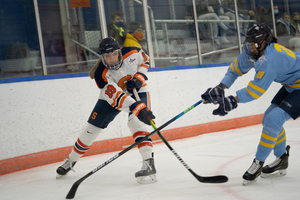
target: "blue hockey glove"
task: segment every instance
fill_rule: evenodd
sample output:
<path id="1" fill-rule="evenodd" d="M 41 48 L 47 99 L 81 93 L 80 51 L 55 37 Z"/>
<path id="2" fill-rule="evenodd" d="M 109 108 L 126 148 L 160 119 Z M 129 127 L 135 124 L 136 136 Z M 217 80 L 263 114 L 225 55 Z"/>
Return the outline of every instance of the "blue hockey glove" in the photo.
<path id="1" fill-rule="evenodd" d="M 138 72 L 134 75 L 134 76 L 132 80 L 130 80 L 127 84 L 127 88 L 128 92 L 133 93 L 133 88 L 137 88 L 136 89 L 138 92 L 141 87 L 142 87 L 146 80 L 148 80 L 147 76 L 142 73 Z"/>
<path id="2" fill-rule="evenodd" d="M 134 103 L 130 106 L 130 111 L 138 117 L 138 119 L 148 125 L 151 125 L 149 120 L 155 119 L 155 117 L 150 109 L 148 109 L 146 105 L 141 101 L 138 101 Z"/>
<path id="3" fill-rule="evenodd" d="M 219 98 L 217 101 L 219 105 L 219 107 L 213 111 L 213 115 L 217 115 L 224 116 L 230 111 L 236 108 L 237 108 L 237 103 L 236 99 L 232 96 L 230 96 L 223 98 Z"/>
<path id="4" fill-rule="evenodd" d="M 213 88 L 208 88 L 206 92 L 201 95 L 201 97 L 204 101 L 204 103 L 218 103 L 217 99 L 222 98 L 224 98 L 224 94 L 223 85 L 221 82 L 220 84 Z"/>

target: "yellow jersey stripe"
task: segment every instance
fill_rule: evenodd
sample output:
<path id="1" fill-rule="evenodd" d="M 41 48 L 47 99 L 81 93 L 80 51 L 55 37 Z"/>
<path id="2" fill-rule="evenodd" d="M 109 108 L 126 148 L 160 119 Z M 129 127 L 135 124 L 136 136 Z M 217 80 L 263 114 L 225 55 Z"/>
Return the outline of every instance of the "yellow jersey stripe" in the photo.
<path id="1" fill-rule="evenodd" d="M 238 74 L 242 76 L 243 75 L 240 71 L 237 66 L 237 57 L 235 60 L 235 70 Z"/>
<path id="2" fill-rule="evenodd" d="M 260 96 L 251 91 L 246 87 L 246 89 L 250 95 L 257 99 L 260 97 Z"/>
<path id="3" fill-rule="evenodd" d="M 300 88 L 300 84 L 290 85 L 282 84 L 285 85 L 286 87 L 293 88 Z"/>
<path id="4" fill-rule="evenodd" d="M 231 70 L 234 71 L 232 63 L 230 65 Z"/>
<path id="5" fill-rule="evenodd" d="M 248 85 L 250 87 L 257 91 L 258 91 L 263 94 L 267 91 L 255 85 L 250 81 Z"/>

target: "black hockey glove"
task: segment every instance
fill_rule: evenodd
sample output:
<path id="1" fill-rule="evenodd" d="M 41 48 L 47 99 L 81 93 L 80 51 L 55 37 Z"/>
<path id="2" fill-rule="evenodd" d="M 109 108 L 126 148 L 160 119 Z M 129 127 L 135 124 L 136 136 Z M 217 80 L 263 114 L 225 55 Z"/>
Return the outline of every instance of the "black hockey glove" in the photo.
<path id="1" fill-rule="evenodd" d="M 208 88 L 206 92 L 201 95 L 201 97 L 204 101 L 204 103 L 218 103 L 217 99 L 220 98 L 224 98 L 224 94 L 223 85 L 221 82 L 220 84 L 213 88 Z"/>
<path id="2" fill-rule="evenodd" d="M 133 88 L 137 88 L 136 89 L 138 92 L 141 87 L 142 87 L 146 80 L 148 80 L 147 76 L 142 73 L 138 72 L 134 75 L 134 76 L 132 80 L 130 80 L 127 84 L 127 88 L 128 92 L 133 93 Z"/>
<path id="3" fill-rule="evenodd" d="M 236 99 L 232 96 L 229 96 L 224 98 L 220 98 L 216 101 L 219 103 L 219 107 L 213 111 L 213 115 L 217 115 L 224 116 L 230 111 L 236 108 L 237 108 L 237 103 Z"/>
<path id="4" fill-rule="evenodd" d="M 130 106 L 130 111 L 138 117 L 138 119 L 148 125 L 151 125 L 149 120 L 151 119 L 155 119 L 155 117 L 150 109 L 141 101 L 138 101 L 134 103 Z"/>

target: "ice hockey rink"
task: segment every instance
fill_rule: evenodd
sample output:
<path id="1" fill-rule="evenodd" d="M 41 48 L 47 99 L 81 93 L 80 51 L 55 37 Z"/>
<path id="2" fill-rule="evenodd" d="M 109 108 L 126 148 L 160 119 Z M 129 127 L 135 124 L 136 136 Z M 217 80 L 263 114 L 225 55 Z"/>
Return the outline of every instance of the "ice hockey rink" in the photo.
<path id="1" fill-rule="evenodd" d="M 202 135 L 196 137 L 173 141 L 169 142 L 172 147 L 194 172 L 201 176 L 226 175 L 229 179 L 228 183 L 216 184 L 198 182 L 193 176 L 172 153 L 163 142 L 154 144 L 155 160 L 158 183 L 139 185 L 134 177 L 134 173 L 140 169 L 142 164 L 138 150 L 134 148 L 89 177 L 80 184 L 74 199 L 81 200 L 97 200 L 101 199 L 110 200 L 154 200 L 181 200 L 185 199 L 192 200 L 196 199 L 225 200 L 281 200 L 285 199 L 294 200 L 299 199 L 300 189 L 300 145 L 299 128 L 300 120 L 286 122 L 285 126 L 287 137 L 287 144 L 291 145 L 289 164 L 287 175 L 283 177 L 259 178 L 256 183 L 246 186 L 242 185 L 242 175 L 252 163 L 261 132 L 261 125 Z M 62 163 L 56 163 L 31 169 L 0 176 L 0 200 L 61 200 L 65 198 L 73 183 L 119 152 L 114 152 L 82 158 L 78 161 L 75 167 L 75 173 L 71 171 L 64 177 L 57 180 L 55 170 Z M 272 153 L 265 163 L 272 162 L 275 158 Z"/>

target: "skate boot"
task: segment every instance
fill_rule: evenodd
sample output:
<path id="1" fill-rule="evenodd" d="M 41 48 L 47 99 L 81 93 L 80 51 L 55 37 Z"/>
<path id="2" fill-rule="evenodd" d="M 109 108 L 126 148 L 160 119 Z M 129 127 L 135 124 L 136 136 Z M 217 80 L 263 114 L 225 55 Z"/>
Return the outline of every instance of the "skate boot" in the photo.
<path id="1" fill-rule="evenodd" d="M 286 147 L 286 153 L 281 156 L 282 157 L 277 157 L 274 162 L 271 163 L 264 167 L 263 166 L 261 177 L 263 178 L 277 176 L 283 176 L 287 174 L 286 170 L 288 167 L 288 162 L 290 146 L 288 144 Z"/>
<path id="2" fill-rule="evenodd" d="M 261 173 L 264 162 L 260 161 L 256 159 L 254 159 L 252 164 L 248 170 L 244 173 L 243 178 L 244 179 L 243 184 L 245 186 L 250 184 L 251 183 L 256 182 L 258 177 Z"/>
<path id="3" fill-rule="evenodd" d="M 152 183 L 153 183 L 157 182 L 156 175 L 155 177 L 156 171 L 154 164 L 154 160 L 153 158 L 149 158 L 149 159 L 143 161 L 143 165 L 141 170 L 135 173 L 135 177 L 137 178 L 137 182 L 141 184 Z"/>
<path id="4" fill-rule="evenodd" d="M 68 158 L 66 159 L 64 164 L 57 168 L 56 173 L 57 171 L 57 175 L 56 178 L 58 179 L 62 176 L 67 174 L 70 170 L 74 171 L 73 168 L 73 167 L 76 163 L 76 161 L 74 162 Z"/>

